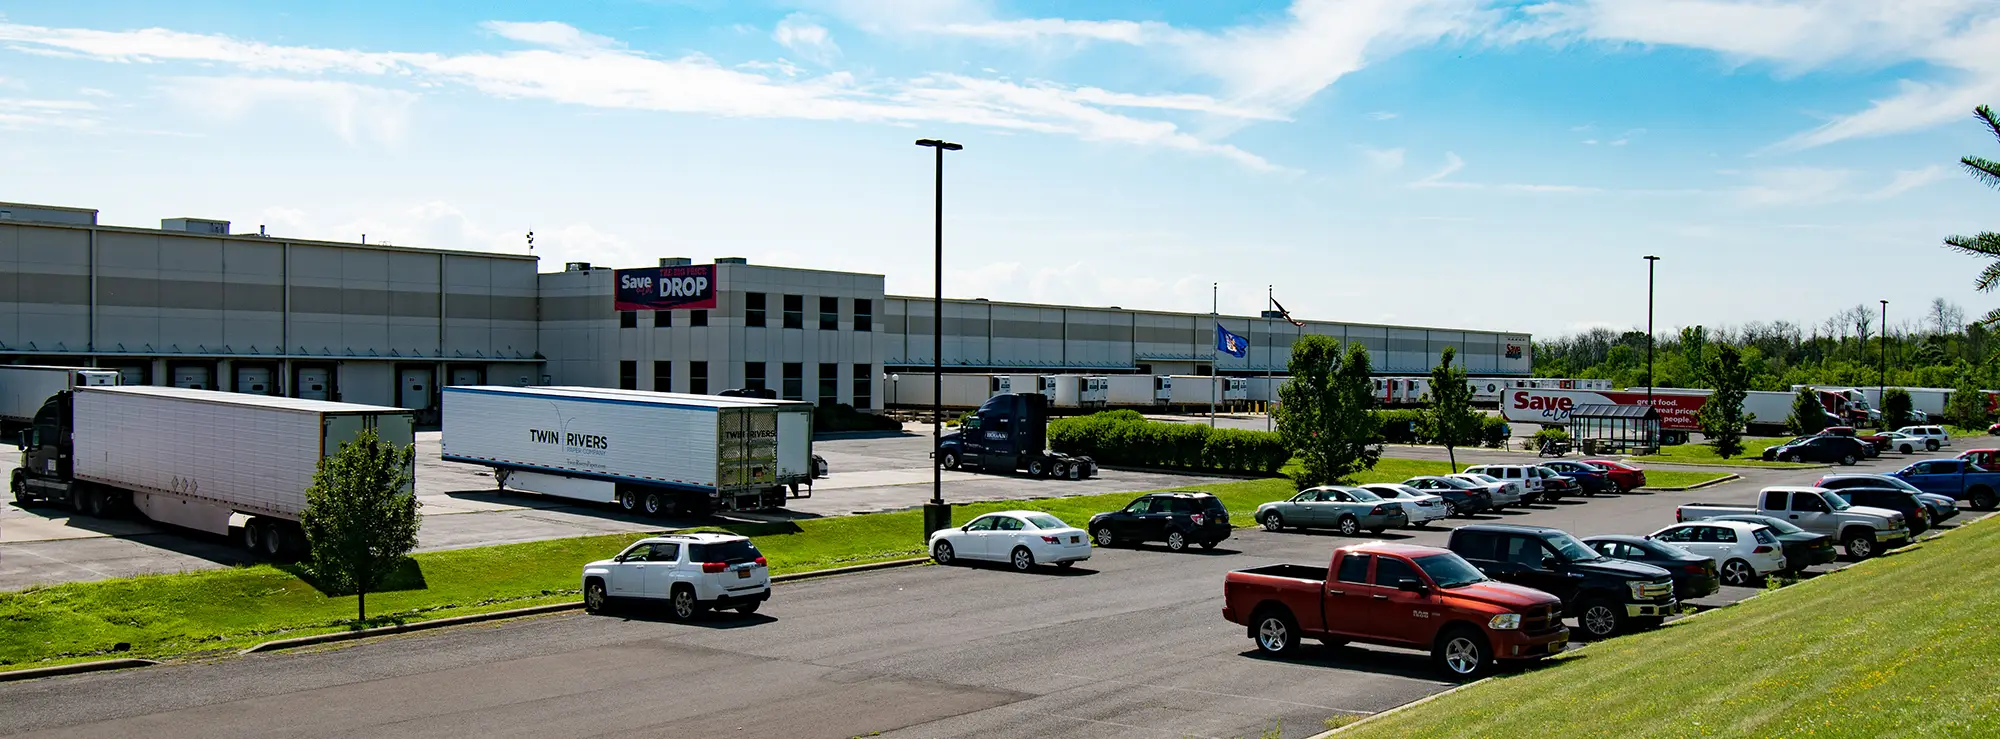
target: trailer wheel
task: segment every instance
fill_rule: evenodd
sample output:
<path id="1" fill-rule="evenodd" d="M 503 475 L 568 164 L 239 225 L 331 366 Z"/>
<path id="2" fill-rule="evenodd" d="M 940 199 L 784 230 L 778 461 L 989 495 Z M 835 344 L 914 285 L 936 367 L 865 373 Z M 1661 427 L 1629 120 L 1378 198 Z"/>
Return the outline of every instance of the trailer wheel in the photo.
<path id="1" fill-rule="evenodd" d="M 666 505 L 662 495 L 658 492 L 649 492 L 645 494 L 643 501 L 643 510 L 646 515 L 652 517 L 657 517 L 663 514 Z"/>
<path id="2" fill-rule="evenodd" d="M 262 551 L 264 536 L 264 525 L 261 518 L 251 518 L 242 526 L 242 543 L 245 549 L 254 554 Z"/>
<path id="3" fill-rule="evenodd" d="M 280 524 L 270 524 L 265 526 L 261 553 L 272 560 L 282 560 L 290 547 L 286 527 Z"/>
<path id="4" fill-rule="evenodd" d="M 639 506 L 638 495 L 630 490 L 623 490 L 618 492 L 617 501 L 622 510 L 629 513 L 637 510 Z"/>

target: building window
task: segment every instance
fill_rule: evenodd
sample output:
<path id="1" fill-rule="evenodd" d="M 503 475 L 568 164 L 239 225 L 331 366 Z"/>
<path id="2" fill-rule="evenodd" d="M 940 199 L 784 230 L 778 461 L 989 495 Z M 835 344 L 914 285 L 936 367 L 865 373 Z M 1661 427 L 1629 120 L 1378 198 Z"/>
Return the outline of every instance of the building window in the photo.
<path id="1" fill-rule="evenodd" d="M 855 299 L 854 307 L 853 331 L 872 331 L 872 299 Z"/>
<path id="2" fill-rule="evenodd" d="M 826 363 L 821 363 L 818 368 L 817 384 L 818 388 L 818 404 L 824 406 L 830 406 L 838 403 L 838 364 Z"/>
<path id="3" fill-rule="evenodd" d="M 852 406 L 858 409 L 865 410 L 872 408 L 872 366 L 868 364 L 854 364 L 852 368 Z"/>
<path id="4" fill-rule="evenodd" d="M 689 326 L 694 327 L 704 327 L 708 326 L 708 310 L 692 310 L 690 313 Z"/>
<path id="5" fill-rule="evenodd" d="M 802 363 L 782 363 L 782 377 L 781 398 L 787 400 L 802 400 Z"/>
<path id="6" fill-rule="evenodd" d="M 819 302 L 819 330 L 837 330 L 839 313 L 838 298 L 832 297 L 820 297 Z"/>
<path id="7" fill-rule="evenodd" d="M 708 363 L 704 361 L 691 361 L 689 376 L 689 393 L 703 395 L 708 394 Z"/>
<path id="8" fill-rule="evenodd" d="M 652 363 L 653 367 L 654 392 L 672 392 L 672 361 L 657 360 Z"/>
<path id="9" fill-rule="evenodd" d="M 637 311 L 619 311 L 620 328 L 637 328 Z"/>
<path id="10" fill-rule="evenodd" d="M 783 295 L 783 328 L 790 329 L 802 329 L 803 323 L 803 296 L 797 295 Z"/>
<path id="11" fill-rule="evenodd" d="M 621 360 L 619 364 L 619 388 L 627 390 L 637 390 L 637 362 L 632 360 Z"/>
<path id="12" fill-rule="evenodd" d="M 763 293 L 745 293 L 745 319 L 747 327 L 765 327 L 766 303 L 767 294 Z"/>
<path id="13" fill-rule="evenodd" d="M 669 328 L 673 326 L 672 317 L 672 311 L 661 310 L 652 312 L 655 317 L 655 328 Z"/>
<path id="14" fill-rule="evenodd" d="M 766 362 L 745 362 L 745 380 L 744 389 L 761 390 L 767 387 Z"/>

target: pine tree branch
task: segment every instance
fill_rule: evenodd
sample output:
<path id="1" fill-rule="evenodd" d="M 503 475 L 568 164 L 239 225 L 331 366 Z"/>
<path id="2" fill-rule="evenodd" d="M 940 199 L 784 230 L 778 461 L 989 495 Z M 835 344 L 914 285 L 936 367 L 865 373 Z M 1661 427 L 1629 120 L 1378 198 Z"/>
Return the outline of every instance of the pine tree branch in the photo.
<path id="1" fill-rule="evenodd" d="M 1975 156 L 1966 156 L 1961 159 L 1962 164 L 1971 176 L 1990 186 L 2000 188 L 2000 163 Z"/>
<path id="2" fill-rule="evenodd" d="M 1957 235 L 1946 237 L 1943 243 L 1948 246 L 1967 255 L 2000 258 L 2000 233 L 1990 232 L 1984 232 L 1973 236 L 1965 236 Z"/>
<path id="3" fill-rule="evenodd" d="M 1996 308 L 1977 320 L 1978 325 L 1990 326 L 2000 324 L 2000 308 Z"/>
<path id="4" fill-rule="evenodd" d="M 1980 105 L 1975 108 L 1976 118 L 1994 134 L 1996 140 L 2000 140 L 2000 115 L 1990 105 Z"/>

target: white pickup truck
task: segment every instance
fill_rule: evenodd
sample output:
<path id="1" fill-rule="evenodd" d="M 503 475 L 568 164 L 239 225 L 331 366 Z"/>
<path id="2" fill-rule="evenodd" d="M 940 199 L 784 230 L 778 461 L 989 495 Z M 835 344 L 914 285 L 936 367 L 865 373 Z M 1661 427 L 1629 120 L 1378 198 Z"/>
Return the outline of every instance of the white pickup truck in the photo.
<path id="1" fill-rule="evenodd" d="M 1677 509 L 1677 522 L 1701 520 L 1717 516 L 1756 513 L 1787 521 L 1809 532 L 1823 534 L 1837 539 L 1850 557 L 1864 559 L 1909 542 L 1910 533 L 1902 514 L 1886 509 L 1853 505 L 1827 489 L 1805 486 L 1775 486 L 1762 489 L 1756 506 L 1707 503 L 1684 504 Z"/>

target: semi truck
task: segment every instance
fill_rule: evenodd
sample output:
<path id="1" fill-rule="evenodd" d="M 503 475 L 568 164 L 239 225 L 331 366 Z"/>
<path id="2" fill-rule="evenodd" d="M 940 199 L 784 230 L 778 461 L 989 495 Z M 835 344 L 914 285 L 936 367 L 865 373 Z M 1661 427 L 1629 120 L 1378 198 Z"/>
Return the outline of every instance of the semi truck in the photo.
<path id="1" fill-rule="evenodd" d="M 947 469 L 971 467 L 990 472 L 1024 472 L 1032 477 L 1064 477 L 1074 480 L 1095 476 L 1097 464 L 1087 456 L 1062 454 L 1049 450 L 1047 443 L 1048 404 L 1046 396 L 1034 393 L 1020 394 L 1010 393 L 994 396 L 979 407 L 958 430 L 944 435 L 936 451 L 940 464 Z"/>
<path id="2" fill-rule="evenodd" d="M 452 386 L 443 390 L 442 459 L 493 468 L 500 487 L 621 508 L 632 513 L 702 515 L 715 511 L 767 509 L 785 506 L 791 485 L 811 480 L 810 437 L 791 437 L 777 407 L 756 399 L 669 394 L 596 388 L 546 387 Z"/>
<path id="3" fill-rule="evenodd" d="M 319 462 L 366 429 L 373 429 L 381 439 L 401 447 L 414 443 L 414 413 L 406 409 L 170 387 L 140 386 L 87 386 L 59 392 L 48 399 L 16 441 L 24 456 L 12 476 L 12 490 L 18 504 L 55 503 L 92 516 L 113 517 L 133 512 L 150 520 L 224 536 L 231 535 L 235 516 L 248 516 L 239 528 L 242 546 L 265 556 L 287 560 L 303 554 L 306 540 L 297 522 Z M 413 484 L 414 468 L 405 470 Z"/>
<path id="4" fill-rule="evenodd" d="M 121 375 L 117 370 L 74 367 L 23 365 L 0 365 L 0 421 L 12 424 L 30 424 L 47 400 L 62 392 L 81 387 L 115 386 L 121 384 Z"/>

